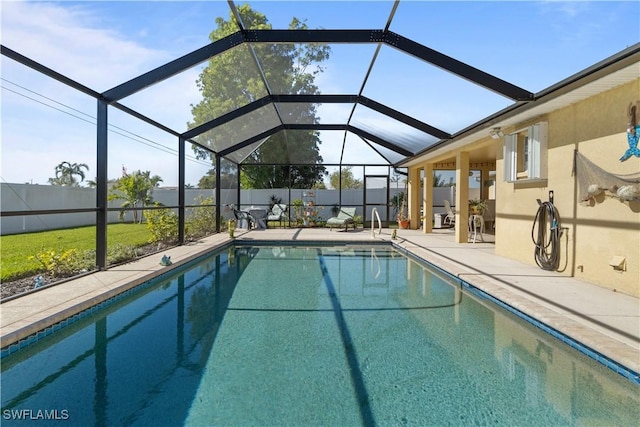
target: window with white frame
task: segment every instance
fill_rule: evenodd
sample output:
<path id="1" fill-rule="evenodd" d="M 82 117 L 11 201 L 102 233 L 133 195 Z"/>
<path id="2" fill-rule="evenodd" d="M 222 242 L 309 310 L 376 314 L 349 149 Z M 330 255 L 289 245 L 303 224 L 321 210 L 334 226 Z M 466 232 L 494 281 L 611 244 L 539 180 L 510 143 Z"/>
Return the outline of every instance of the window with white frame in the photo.
<path id="1" fill-rule="evenodd" d="M 504 136 L 504 180 L 510 182 L 525 180 L 545 179 L 547 175 L 547 122 L 541 122 Z"/>

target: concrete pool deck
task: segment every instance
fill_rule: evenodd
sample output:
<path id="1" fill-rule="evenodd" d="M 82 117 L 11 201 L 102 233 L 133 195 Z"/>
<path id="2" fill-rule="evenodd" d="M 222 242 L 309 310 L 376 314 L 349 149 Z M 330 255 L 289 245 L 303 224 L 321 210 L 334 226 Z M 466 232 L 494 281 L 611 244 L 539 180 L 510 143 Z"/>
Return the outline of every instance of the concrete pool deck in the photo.
<path id="1" fill-rule="evenodd" d="M 486 243 L 455 244 L 452 230 L 437 230 L 427 235 L 418 230 L 398 230 L 395 244 L 413 254 L 437 266 L 522 312 L 557 330 L 635 372 L 640 374 L 640 302 L 638 298 L 610 291 L 585 282 L 496 255 L 491 235 L 485 235 Z M 161 272 L 168 271 L 228 242 L 228 234 L 221 233 L 190 244 L 169 249 L 133 262 L 88 275 L 4 302 L 0 306 L 0 346 L 4 348 L 148 280 Z M 296 242 L 315 241 L 358 242 L 391 241 L 391 230 L 385 229 L 373 238 L 369 230 L 333 231 L 326 229 L 269 229 L 246 232 L 237 229 L 236 239 L 243 241 L 281 241 Z M 171 256 L 173 263 L 169 268 L 158 264 L 164 254 Z"/>

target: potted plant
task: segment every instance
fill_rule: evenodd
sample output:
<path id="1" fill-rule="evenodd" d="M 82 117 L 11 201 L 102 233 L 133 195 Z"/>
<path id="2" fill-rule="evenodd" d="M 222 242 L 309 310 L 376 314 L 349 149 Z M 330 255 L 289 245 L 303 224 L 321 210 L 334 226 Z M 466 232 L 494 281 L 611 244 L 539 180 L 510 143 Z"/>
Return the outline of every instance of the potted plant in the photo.
<path id="1" fill-rule="evenodd" d="M 480 199 L 474 199 L 469 201 L 469 210 L 470 214 L 478 215 L 482 215 L 483 211 L 487 208 L 487 204 L 486 200 Z"/>
<path id="2" fill-rule="evenodd" d="M 400 207 L 402 199 L 403 193 L 401 192 L 396 194 L 390 199 L 389 204 L 393 209 L 393 214 L 394 218 L 398 214 Z"/>
<path id="3" fill-rule="evenodd" d="M 281 204 L 282 200 L 283 199 L 275 194 L 273 194 L 270 196 L 269 207 L 270 212 L 276 204 Z"/>
<path id="4" fill-rule="evenodd" d="M 400 201 L 400 207 L 397 214 L 397 219 L 399 228 L 405 229 L 409 228 L 410 219 L 406 210 L 406 198 L 405 193 L 400 193 L 398 194 Z"/>

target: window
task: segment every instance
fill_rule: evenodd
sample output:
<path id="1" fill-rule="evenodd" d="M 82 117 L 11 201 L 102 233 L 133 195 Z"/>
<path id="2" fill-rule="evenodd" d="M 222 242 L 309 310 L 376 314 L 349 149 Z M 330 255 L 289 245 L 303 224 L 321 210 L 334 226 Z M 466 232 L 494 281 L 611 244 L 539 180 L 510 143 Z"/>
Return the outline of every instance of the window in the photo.
<path id="1" fill-rule="evenodd" d="M 529 180 L 542 179 L 546 178 L 547 172 L 547 122 L 540 122 L 519 131 L 506 135 L 504 139 L 504 181 L 513 182 L 521 180 Z"/>

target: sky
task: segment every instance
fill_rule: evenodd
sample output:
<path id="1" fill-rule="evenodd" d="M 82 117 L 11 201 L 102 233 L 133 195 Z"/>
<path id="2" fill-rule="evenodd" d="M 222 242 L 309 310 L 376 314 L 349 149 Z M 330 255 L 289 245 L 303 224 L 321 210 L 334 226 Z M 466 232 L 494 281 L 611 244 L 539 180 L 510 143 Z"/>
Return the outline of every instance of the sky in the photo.
<path id="1" fill-rule="evenodd" d="M 390 30 L 523 88 L 536 93 L 640 41 L 638 25 L 640 1 L 504 2 L 401 1 L 390 26 Z M 208 44 L 217 17 L 229 18 L 227 1 L 155 1 L 145 2 L 123 1 L 0 1 L 2 44 L 100 93 Z M 63 161 L 88 164 L 87 180 L 95 177 L 96 101 L 7 58 L 0 57 L 1 147 L 0 182 L 44 184 L 55 175 L 55 166 Z M 363 95 L 444 130 L 453 133 L 511 104 L 511 100 L 486 91 L 385 45 L 363 91 Z M 123 167 L 128 171 L 147 170 L 162 177 L 164 187 L 177 185 L 177 139 L 114 108 L 109 108 L 109 178 L 120 177 Z M 250 5 L 266 15 L 274 28 L 286 28 L 293 15 L 306 21 L 309 28 L 344 29 L 383 29 L 394 4 L 389 1 L 284 1 L 280 2 L 252 1 Z M 184 132 L 191 117 L 191 107 L 202 99 L 195 83 L 204 63 L 123 100 L 123 104 L 177 131 Z M 331 56 L 316 81 L 323 93 L 358 93 L 376 46 L 354 45 L 333 45 Z M 326 163 L 338 162 L 343 133 L 322 133 L 321 153 Z M 194 185 L 211 167 L 209 162 L 194 158 L 188 149 L 187 182 Z M 357 163 L 380 160 L 355 141 L 345 147 L 345 161 Z M 400 131 L 361 107 L 353 117 L 357 122 L 385 128 L 391 133 Z M 345 107 L 324 105 L 319 108 L 321 123 L 344 122 Z"/>

